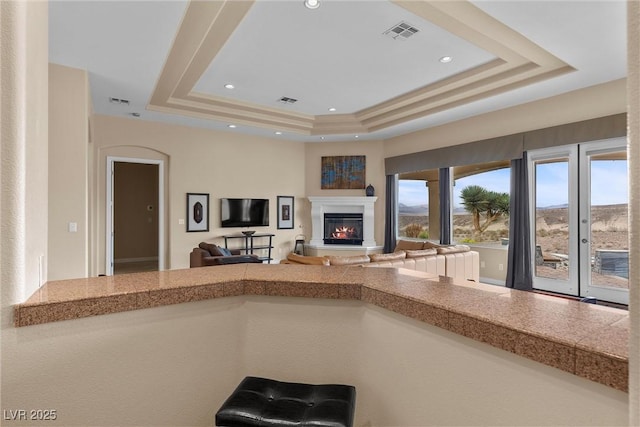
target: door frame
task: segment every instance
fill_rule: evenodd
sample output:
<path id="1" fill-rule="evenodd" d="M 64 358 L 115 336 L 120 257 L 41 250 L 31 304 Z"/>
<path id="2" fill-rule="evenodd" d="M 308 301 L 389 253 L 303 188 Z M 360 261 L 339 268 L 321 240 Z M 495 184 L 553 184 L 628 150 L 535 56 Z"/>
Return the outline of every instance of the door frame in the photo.
<path id="1" fill-rule="evenodd" d="M 113 275 L 114 265 L 114 206 L 113 199 L 114 193 L 113 189 L 115 172 L 114 167 L 116 162 L 158 165 L 158 268 L 160 270 L 165 270 L 165 211 L 164 188 L 164 160 L 136 158 L 113 156 L 107 156 L 106 179 L 106 201 L 105 205 L 106 209 L 105 258 L 105 274 L 109 276 Z"/>
<path id="2" fill-rule="evenodd" d="M 627 150 L 626 138 L 622 137 L 533 150 L 529 153 L 528 166 L 530 193 L 531 253 L 535 255 L 536 233 L 536 174 L 535 165 L 537 161 L 566 157 L 568 161 L 568 191 L 569 265 L 578 267 L 569 269 L 569 276 L 567 280 L 551 279 L 536 275 L 535 256 L 531 260 L 534 284 L 534 289 L 538 289 L 581 297 L 593 297 L 607 301 L 624 304 L 628 304 L 628 289 L 621 289 L 596 286 L 591 283 L 590 247 L 591 243 L 590 192 L 590 171 L 589 155 L 604 152 Z"/>
<path id="3" fill-rule="evenodd" d="M 604 300 L 629 305 L 629 288 L 618 288 L 594 285 L 591 279 L 591 226 L 590 210 L 591 206 L 591 190 L 590 155 L 601 154 L 626 150 L 628 160 L 628 149 L 626 137 L 621 137 L 579 144 L 579 174 L 580 188 L 590 189 L 581 195 L 580 202 L 580 244 L 583 249 L 580 253 L 580 271 L 581 283 L 587 284 L 581 287 L 580 292 L 583 297 L 589 296 Z M 629 197 L 626 203 L 629 207 Z"/>
<path id="4" fill-rule="evenodd" d="M 577 232 L 570 232 L 578 229 L 578 184 L 577 180 L 578 172 L 577 162 L 578 152 L 577 144 L 568 145 L 545 148 L 537 150 L 533 150 L 528 153 L 528 159 L 529 203 L 529 215 L 531 227 L 530 232 L 530 254 L 536 254 L 536 193 L 537 189 L 536 170 L 536 162 L 561 158 L 567 158 L 568 170 L 568 203 L 567 207 L 569 236 L 568 243 L 568 265 L 579 265 L 578 238 Z M 536 275 L 536 258 L 532 255 L 531 264 L 531 270 L 535 289 L 572 295 L 579 295 L 579 272 L 577 268 L 570 268 L 567 280 L 554 279 Z"/>

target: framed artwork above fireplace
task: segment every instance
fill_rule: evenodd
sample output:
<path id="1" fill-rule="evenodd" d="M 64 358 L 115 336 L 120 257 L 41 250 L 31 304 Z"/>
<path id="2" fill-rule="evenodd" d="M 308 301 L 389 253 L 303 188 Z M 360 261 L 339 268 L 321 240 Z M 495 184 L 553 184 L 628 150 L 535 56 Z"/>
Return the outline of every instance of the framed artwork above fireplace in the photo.
<path id="1" fill-rule="evenodd" d="M 366 156 L 361 155 L 355 156 L 323 156 L 321 159 L 321 189 L 364 189 L 366 176 Z"/>

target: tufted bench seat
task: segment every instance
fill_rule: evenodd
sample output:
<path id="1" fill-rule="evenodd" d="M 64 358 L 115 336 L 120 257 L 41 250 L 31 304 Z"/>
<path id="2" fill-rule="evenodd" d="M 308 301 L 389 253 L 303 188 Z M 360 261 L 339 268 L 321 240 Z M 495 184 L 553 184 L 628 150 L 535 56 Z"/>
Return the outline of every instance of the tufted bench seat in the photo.
<path id="1" fill-rule="evenodd" d="M 268 427 L 272 426 L 329 427 L 352 427 L 355 409 L 355 387 L 347 385 L 315 385 L 283 382 L 262 378 L 249 376 L 244 379 L 224 403 L 215 416 L 215 422 L 217 426 L 229 426 L 238 427 L 261 426 Z"/>

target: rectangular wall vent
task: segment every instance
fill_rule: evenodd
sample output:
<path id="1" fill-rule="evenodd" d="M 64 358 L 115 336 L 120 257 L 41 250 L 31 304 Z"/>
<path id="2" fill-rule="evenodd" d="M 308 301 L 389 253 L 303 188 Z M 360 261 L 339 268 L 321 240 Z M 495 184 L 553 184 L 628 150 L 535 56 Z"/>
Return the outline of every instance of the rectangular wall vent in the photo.
<path id="1" fill-rule="evenodd" d="M 384 32 L 383 34 L 388 36 L 396 40 L 405 40 L 420 31 L 413 26 L 403 21 L 395 25 L 389 29 Z"/>

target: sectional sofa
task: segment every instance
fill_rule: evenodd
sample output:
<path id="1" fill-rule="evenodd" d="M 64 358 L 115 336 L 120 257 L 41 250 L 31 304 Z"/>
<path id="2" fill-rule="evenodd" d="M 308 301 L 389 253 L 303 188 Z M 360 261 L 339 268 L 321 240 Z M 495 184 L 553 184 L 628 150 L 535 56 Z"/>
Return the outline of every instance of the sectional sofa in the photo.
<path id="1" fill-rule="evenodd" d="M 302 256 L 291 252 L 281 263 L 288 264 L 327 265 L 350 265 L 368 267 L 385 267 L 410 269 L 454 278 L 479 282 L 479 254 L 465 245 L 439 245 L 424 241 L 399 240 L 393 253 L 349 256 Z"/>

